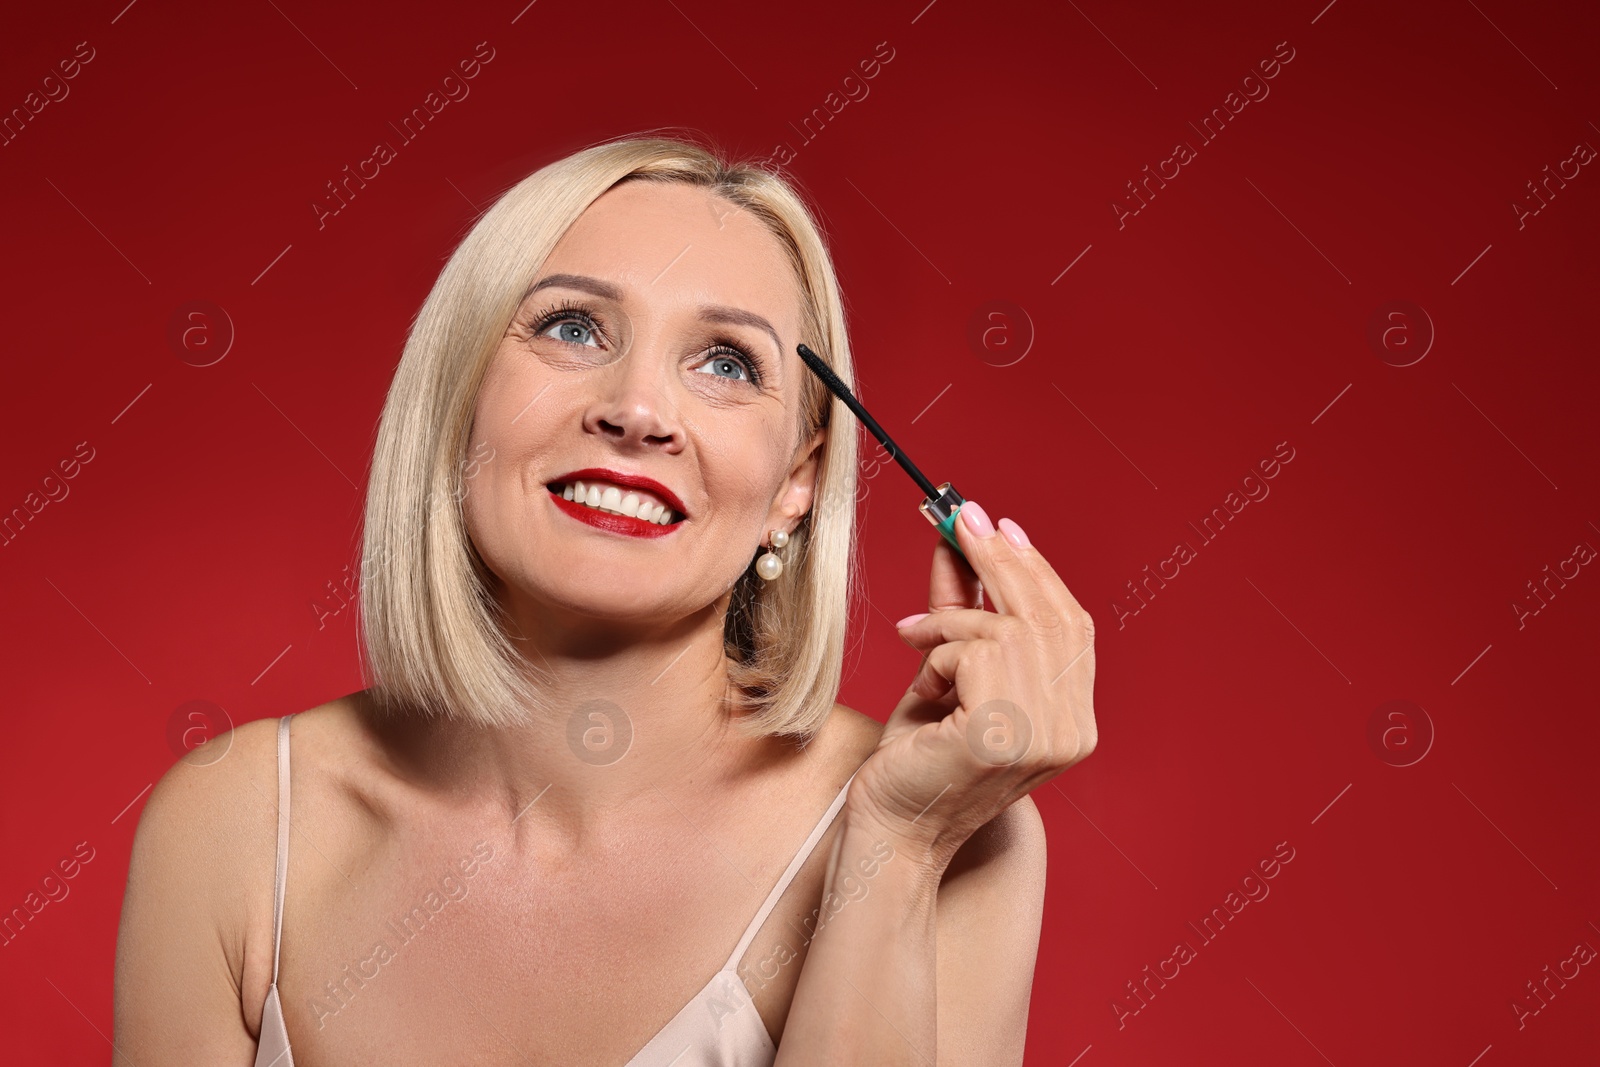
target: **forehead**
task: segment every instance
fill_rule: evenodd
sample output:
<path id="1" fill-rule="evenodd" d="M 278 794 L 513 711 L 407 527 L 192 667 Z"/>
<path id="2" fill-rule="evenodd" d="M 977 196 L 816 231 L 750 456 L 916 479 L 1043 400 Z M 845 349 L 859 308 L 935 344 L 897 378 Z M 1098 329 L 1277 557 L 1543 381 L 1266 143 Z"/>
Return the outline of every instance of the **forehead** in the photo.
<path id="1" fill-rule="evenodd" d="M 786 338 L 796 336 L 799 290 L 790 261 L 777 237 L 749 212 L 701 188 L 682 183 L 634 181 L 610 189 L 588 207 L 561 238 L 540 273 L 572 273 L 589 275 L 620 284 L 630 296 L 662 301 L 728 304 L 768 317 Z"/>

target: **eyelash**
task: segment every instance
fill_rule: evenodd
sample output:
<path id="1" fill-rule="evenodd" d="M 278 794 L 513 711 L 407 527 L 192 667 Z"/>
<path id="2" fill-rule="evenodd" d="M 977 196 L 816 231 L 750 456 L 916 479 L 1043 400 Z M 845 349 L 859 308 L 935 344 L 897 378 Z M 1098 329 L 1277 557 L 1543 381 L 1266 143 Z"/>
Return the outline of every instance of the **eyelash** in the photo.
<path id="1" fill-rule="evenodd" d="M 533 316 L 535 335 L 541 334 L 561 320 L 570 318 L 578 320 L 588 329 L 604 338 L 606 334 L 591 308 L 584 305 L 556 304 L 549 307 Z M 712 347 L 709 354 L 713 357 L 730 356 L 739 360 L 749 376 L 750 384 L 760 387 L 764 382 L 761 359 L 733 340 L 725 336 L 715 336 L 711 338 Z"/>

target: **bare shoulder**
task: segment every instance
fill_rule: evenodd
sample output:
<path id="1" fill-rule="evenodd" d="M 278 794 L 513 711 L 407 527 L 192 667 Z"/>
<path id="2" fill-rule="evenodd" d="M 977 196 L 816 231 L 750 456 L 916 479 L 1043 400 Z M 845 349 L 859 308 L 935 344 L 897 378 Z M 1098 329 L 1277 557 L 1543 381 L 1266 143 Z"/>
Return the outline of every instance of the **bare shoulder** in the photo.
<path id="1" fill-rule="evenodd" d="M 948 884 L 954 879 L 978 877 L 990 880 L 1022 878 L 1037 882 L 1041 891 L 1047 860 L 1045 827 L 1037 806 L 1030 795 L 1024 795 L 972 834 L 956 852 L 945 872 L 943 883 Z"/>
<path id="2" fill-rule="evenodd" d="M 185 877 L 200 896 L 195 902 L 225 905 L 240 898 L 224 890 L 243 870 L 274 816 L 276 766 L 274 756 L 277 719 L 265 719 L 243 724 L 203 742 L 173 763 L 155 784 L 140 815 L 134 838 L 129 877 L 129 897 L 151 883 L 154 889 L 169 878 Z"/>
<path id="3" fill-rule="evenodd" d="M 253 911 L 262 905 L 244 876 L 255 865 L 270 877 L 274 840 L 268 831 L 274 813 L 265 798 L 271 784 L 267 771 L 276 721 L 249 722 L 203 742 L 169 767 L 150 791 L 135 829 L 120 917 L 115 958 L 113 1041 L 134 1062 L 172 1062 L 196 1057 L 214 1062 L 242 1062 L 254 1044 L 253 1031 L 243 1015 L 241 994 Z M 173 1027 L 174 1019 L 197 1020 L 192 1027 Z"/>
<path id="4" fill-rule="evenodd" d="M 179 868 L 225 887 L 238 887 L 232 879 L 247 874 L 256 881 L 261 853 L 267 855 L 269 872 L 275 847 L 278 783 L 277 749 L 280 718 L 272 717 L 245 723 L 201 743 L 178 760 L 158 779 L 140 816 L 135 836 L 134 860 L 150 865 Z M 326 736 L 332 723 L 352 720 L 351 711 L 360 693 L 328 702 L 293 716 L 290 730 L 296 740 L 311 728 Z M 297 743 L 293 752 L 302 762 L 316 749 Z"/>
<path id="5" fill-rule="evenodd" d="M 152 788 L 135 829 L 118 935 L 116 996 L 119 1024 L 139 1028 L 155 1026 L 164 1008 L 150 988 L 158 969 L 174 980 L 189 978 L 207 985 L 200 998 L 232 998 L 236 1020 L 242 1006 L 249 1031 L 254 1034 L 271 967 L 270 946 L 276 844 L 278 785 L 277 740 L 280 719 L 274 717 L 247 722 L 201 743 L 171 765 Z M 302 725 L 347 714 L 345 697 L 294 716 L 291 722 L 297 740 Z"/>
<path id="6" fill-rule="evenodd" d="M 834 751 L 840 760 L 848 764 L 851 770 L 858 766 L 879 746 L 885 724 L 837 701 L 824 727 Z"/>

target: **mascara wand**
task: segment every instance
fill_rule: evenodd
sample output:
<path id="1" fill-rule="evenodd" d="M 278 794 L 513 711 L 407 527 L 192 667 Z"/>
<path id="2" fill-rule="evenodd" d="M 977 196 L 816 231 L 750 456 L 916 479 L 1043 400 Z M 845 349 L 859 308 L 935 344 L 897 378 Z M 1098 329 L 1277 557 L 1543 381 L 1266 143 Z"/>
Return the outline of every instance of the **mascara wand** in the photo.
<path id="1" fill-rule="evenodd" d="M 926 495 L 918 508 L 965 560 L 964 554 L 953 531 L 955 516 L 966 499 L 948 482 L 936 487 L 895 444 L 889 436 L 827 364 L 803 343 L 796 346 L 799 356 L 837 397 L 842 400 L 885 448 L 889 454 L 910 476 Z"/>

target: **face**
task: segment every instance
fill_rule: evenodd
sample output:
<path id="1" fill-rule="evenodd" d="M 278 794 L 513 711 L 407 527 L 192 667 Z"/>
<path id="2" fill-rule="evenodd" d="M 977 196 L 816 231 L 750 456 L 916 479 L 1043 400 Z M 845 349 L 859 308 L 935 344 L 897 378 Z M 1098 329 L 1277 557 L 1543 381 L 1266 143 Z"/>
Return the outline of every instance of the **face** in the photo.
<path id="1" fill-rule="evenodd" d="M 772 529 L 792 530 L 811 504 L 824 430 L 801 442 L 794 431 L 806 369 L 799 359 L 801 296 L 795 275 L 777 239 L 746 211 L 691 185 L 632 182 L 605 192 L 570 227 L 541 269 L 498 347 L 477 398 L 469 456 L 490 458 L 476 466 L 462 504 L 469 535 L 519 618 L 530 609 L 572 625 L 580 618 L 617 620 L 676 619 L 704 609 L 730 591 Z M 670 508 L 666 525 L 649 521 L 657 504 Z"/>

